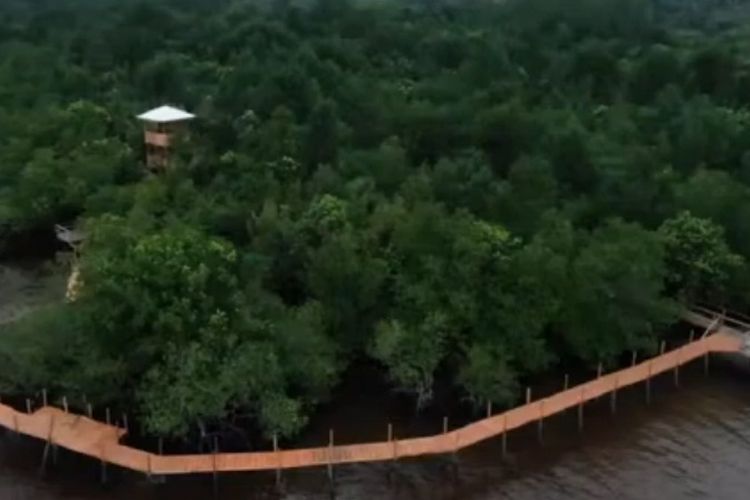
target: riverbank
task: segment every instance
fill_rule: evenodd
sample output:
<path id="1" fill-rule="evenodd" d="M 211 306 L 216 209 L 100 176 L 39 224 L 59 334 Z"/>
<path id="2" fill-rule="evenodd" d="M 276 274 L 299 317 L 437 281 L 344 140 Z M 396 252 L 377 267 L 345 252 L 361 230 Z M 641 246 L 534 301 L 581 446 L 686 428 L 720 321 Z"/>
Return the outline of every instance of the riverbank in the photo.
<path id="1" fill-rule="evenodd" d="M 388 459 L 394 458 L 401 459 L 405 457 L 427 454 L 437 454 L 459 449 L 498 434 L 505 434 L 505 429 L 512 429 L 523 426 L 527 423 L 535 421 L 541 415 L 545 417 L 551 416 L 565 408 L 569 408 L 579 404 L 578 393 L 573 397 L 563 397 L 563 393 L 547 398 L 547 394 L 541 393 L 528 394 L 529 399 L 535 402 L 531 405 L 527 405 L 527 408 L 517 408 L 508 413 L 514 417 L 501 420 L 496 417 L 470 425 L 457 431 L 452 430 L 462 423 L 461 418 L 455 420 L 451 418 L 445 419 L 440 418 L 431 420 L 432 428 L 427 434 L 436 435 L 425 440 L 413 439 L 423 434 L 414 435 L 410 432 L 405 433 L 397 425 L 388 430 L 387 423 L 393 423 L 387 418 L 380 418 L 378 423 L 375 419 L 371 420 L 371 424 L 379 424 L 381 435 L 372 441 L 382 441 L 389 445 L 389 450 L 392 444 L 383 438 L 392 438 L 397 445 L 397 452 L 394 456 L 389 452 Z M 336 436 L 335 447 L 316 450 L 284 451 L 278 454 L 266 451 L 265 455 L 261 453 L 253 457 L 247 457 L 262 461 L 263 456 L 268 455 L 275 459 L 273 466 L 280 466 L 284 468 L 308 465 L 325 465 L 326 461 L 337 464 L 353 461 L 387 460 L 379 456 L 378 446 L 384 443 L 376 444 L 367 444 L 353 447 L 339 448 L 340 444 L 350 442 L 361 443 L 369 441 L 363 438 L 362 425 L 351 426 L 353 433 L 351 441 L 337 432 Z M 132 457 L 135 462 L 115 457 L 118 446 L 114 444 L 117 440 L 116 437 L 114 442 L 101 443 L 107 447 L 107 460 L 113 460 L 113 463 L 119 463 L 143 472 L 152 472 L 156 474 L 167 473 L 178 473 L 178 469 L 169 468 L 166 464 L 168 457 L 160 457 L 149 455 L 134 449 L 128 449 L 122 447 L 129 455 L 142 454 L 143 461 Z M 37 429 L 30 433 L 42 439 L 52 436 L 53 441 L 63 446 L 70 446 L 74 449 L 79 449 L 74 441 L 67 442 L 63 434 L 55 434 L 54 423 L 48 420 L 36 426 L 40 422 L 25 422 L 25 415 L 18 415 L 22 432 L 26 429 Z M 583 400 L 585 391 L 585 401 L 613 389 L 603 382 L 607 377 L 588 383 L 592 387 L 581 390 L 581 403 Z M 632 381 L 627 382 L 629 375 L 624 374 L 629 370 L 618 372 L 614 379 L 615 389 L 643 380 L 645 376 L 634 377 Z M 665 364 L 655 360 L 655 366 L 652 371 L 649 363 L 648 378 L 653 373 L 657 373 L 664 370 L 670 370 L 674 364 L 672 360 Z M 221 462 L 214 462 L 213 470 L 243 470 L 245 466 L 226 466 L 223 462 L 223 456 Z M 316 456 L 308 463 L 301 459 L 290 458 L 291 462 L 287 463 L 287 456 L 295 456 L 300 453 L 304 454 L 311 454 Z M 100 457 L 92 447 L 93 455 L 87 447 L 79 450 L 93 457 Z M 678 351 L 676 361 L 677 365 L 687 360 Z M 257 464 L 250 468 L 259 468 L 267 470 L 274 469 L 270 465 L 264 466 Z M 190 466 L 189 471 L 200 470 L 206 472 L 210 470 L 202 465 L 197 469 Z M 366 452 L 358 453 L 360 448 L 372 449 L 376 456 Z M 113 421 L 123 422 L 119 418 L 119 413 L 113 413 Z M 204 462 L 209 455 L 198 458 L 192 457 L 188 460 L 200 460 Z M 702 351 L 691 354 L 686 352 L 685 356 L 701 355 Z M 575 383 L 569 380 L 565 387 L 572 387 Z M 69 425 L 61 422 L 62 418 L 57 420 L 64 428 Z M 310 446 L 320 446 L 325 443 L 318 442 Z M 641 365 L 640 370 L 645 373 L 645 365 Z M 555 402 L 561 397 L 567 402 Z M 427 446 L 435 440 L 435 447 Z M 489 426 L 490 422 L 495 429 L 490 431 Z M 376 412 L 373 416 L 380 416 L 382 412 Z M 447 435 L 441 435 L 441 429 L 443 433 L 450 431 Z M 144 462 L 148 464 L 147 468 L 143 469 Z M 357 422 L 356 418 L 352 418 L 350 422 Z M 172 462 L 179 457 L 169 458 Z M 334 428 L 329 420 L 330 429 Z M 560 391 L 560 385 L 554 391 Z M 6 417 L 6 426 L 10 425 Z M 618 377 L 624 377 L 619 379 L 620 386 L 618 386 Z M 301 445 L 296 442 L 295 448 Z M 488 411 L 494 415 L 490 407 Z M 186 459 L 180 457 L 177 461 Z M 99 421 L 103 420 L 99 414 Z M 92 428 L 95 433 L 100 432 Z M 39 405 L 38 400 L 34 406 Z M 226 452 L 226 447 L 221 449 Z M 441 440 L 446 441 L 443 445 Z M 376 394 L 373 399 L 377 399 Z M 540 401 L 540 397 L 545 399 Z M 100 414 L 102 409 L 98 409 Z M 497 426 L 502 424 L 502 428 Z M 480 435 L 475 435 L 478 431 Z M 360 454 L 362 458 L 357 458 Z M 235 457 L 238 461 L 240 457 Z"/>
<path id="2" fill-rule="evenodd" d="M 548 421 L 543 445 L 538 444 L 533 426 L 511 433 L 508 458 L 503 459 L 500 440 L 492 440 L 458 454 L 458 475 L 449 475 L 445 456 L 399 462 L 396 468 L 383 464 L 337 466 L 336 483 L 340 499 L 493 499 L 497 498 L 534 499 L 600 499 L 613 494 L 622 499 L 670 500 L 690 497 L 738 500 L 746 498 L 746 479 L 750 473 L 750 426 L 750 377 L 717 359 L 709 377 L 704 376 L 702 363 L 693 363 L 682 370 L 682 386 L 677 390 L 668 374 L 654 380 L 652 404 L 646 405 L 641 387 L 621 391 L 617 415 L 611 416 L 607 399 L 586 406 L 586 433 L 576 433 L 576 414 L 571 411 Z M 0 497 L 21 500 L 132 500 L 201 500 L 214 497 L 211 477 L 170 478 L 163 484 L 150 484 L 143 475 L 112 471 L 109 483 L 100 486 L 98 464 L 61 450 L 57 465 L 49 468 L 44 479 L 37 476 L 43 448 L 38 441 L 19 439 L 5 433 L 0 440 Z M 275 491 L 273 473 L 221 475 L 218 484 L 219 500 L 279 498 Z M 323 469 L 285 471 L 286 498 L 305 499 L 329 498 L 326 474 Z M 342 417 L 362 421 L 365 432 L 368 412 L 349 407 Z M 325 433 L 319 434 L 318 441 L 326 439 Z"/>
<path id="3" fill-rule="evenodd" d="M 326 465 L 332 486 L 334 482 L 333 466 L 377 462 L 396 462 L 405 458 L 414 458 L 429 455 L 453 454 L 501 435 L 505 455 L 509 432 L 536 423 L 539 440 L 543 442 L 543 425 L 546 420 L 570 409 L 576 409 L 579 432 L 584 431 L 584 405 L 608 395 L 612 414 L 616 413 L 617 394 L 623 389 L 645 382 L 646 401 L 651 402 L 651 380 L 664 372 L 673 372 L 675 385 L 679 387 L 679 374 L 681 366 L 699 358 L 704 359 L 705 371 L 709 369 L 709 354 L 739 352 L 745 345 L 745 338 L 738 330 L 722 324 L 719 319 L 687 310 L 682 316 L 692 324 L 706 328 L 705 334 L 665 353 L 663 344 L 659 355 L 636 363 L 634 357 L 631 366 L 606 374 L 598 371 L 596 378 L 576 386 L 570 386 L 566 377 L 563 389 L 550 396 L 532 400 L 531 390 L 526 390 L 526 404 L 495 415 L 489 405 L 485 418 L 456 429 L 450 429 L 447 419 L 443 421 L 442 433 L 419 438 L 395 436 L 389 424 L 386 439 L 344 446 L 334 441 L 334 429 L 329 430 L 328 446 L 303 449 L 279 449 L 275 441 L 272 451 L 229 453 L 219 450 L 216 439 L 210 454 L 165 455 L 131 447 L 119 442 L 128 430 L 127 420 L 123 419 L 123 425 L 112 425 L 110 410 L 106 411 L 106 423 L 92 418 L 90 406 L 88 418 L 69 412 L 67 402 L 63 398 L 63 410 L 47 405 L 47 394 L 43 396 L 44 406 L 34 412 L 31 401 L 27 398 L 25 413 L 0 404 L 0 424 L 18 434 L 35 437 L 46 442 L 44 465 L 49 445 L 61 447 L 101 461 L 102 467 L 102 480 L 106 481 L 106 464 L 112 464 L 151 476 L 212 473 L 215 480 L 218 472 L 276 471 L 278 481 L 282 470 Z"/>

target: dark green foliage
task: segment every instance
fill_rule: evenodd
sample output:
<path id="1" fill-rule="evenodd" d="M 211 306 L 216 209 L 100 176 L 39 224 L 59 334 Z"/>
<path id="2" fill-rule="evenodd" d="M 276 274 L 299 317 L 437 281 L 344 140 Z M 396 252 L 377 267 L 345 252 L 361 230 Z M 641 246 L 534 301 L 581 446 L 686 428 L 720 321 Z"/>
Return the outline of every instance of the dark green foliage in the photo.
<path id="1" fill-rule="evenodd" d="M 676 311 L 671 302 L 663 296 L 665 283 L 664 250 L 657 235 L 633 224 L 612 219 L 590 234 L 579 236 L 582 245 L 569 262 L 567 291 L 559 315 L 559 327 L 573 350 L 593 365 L 598 361 L 610 361 L 624 351 L 652 347 L 653 333 L 673 322 Z"/>
<path id="2" fill-rule="evenodd" d="M 591 364 L 614 361 L 626 350 L 651 348 L 679 310 L 678 300 L 732 301 L 745 307 L 750 243 L 750 96 L 747 31 L 698 34 L 675 29 L 659 20 L 678 7 L 667 0 L 525 0 L 517 2 L 422 0 L 412 2 L 171 0 L 162 2 L 77 0 L 64 2 L 2 2 L 0 14 L 0 250 L 17 236 L 50 230 L 54 223 L 80 218 L 90 232 L 80 260 L 83 287 L 79 301 L 50 308 L 2 332 L 0 388 L 9 391 L 51 390 L 86 394 L 94 403 L 135 407 L 147 431 L 182 437 L 247 423 L 266 434 L 295 435 L 351 363 L 374 359 L 395 388 L 413 395 L 417 406 L 429 405 L 437 380 L 453 381 L 474 405 L 513 403 L 521 380 L 570 357 Z M 185 106 L 198 115 L 186 139 L 176 143 L 172 171 L 153 178 L 142 174 L 142 133 L 134 115 L 162 102 Z"/>
<path id="3" fill-rule="evenodd" d="M 668 283 L 689 300 L 701 299 L 713 302 L 723 297 L 734 274 L 739 272 L 744 263 L 742 257 L 733 253 L 726 244 L 723 228 L 707 219 L 698 218 L 688 212 L 684 212 L 665 221 L 659 230 L 667 255 Z"/>

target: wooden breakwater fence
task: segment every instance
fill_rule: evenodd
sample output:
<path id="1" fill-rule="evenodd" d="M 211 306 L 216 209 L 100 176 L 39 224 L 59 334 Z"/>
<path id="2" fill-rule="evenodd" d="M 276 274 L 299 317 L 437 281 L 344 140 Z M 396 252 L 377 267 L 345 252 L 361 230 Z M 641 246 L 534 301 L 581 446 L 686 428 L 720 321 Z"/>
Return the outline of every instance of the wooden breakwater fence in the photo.
<path id="1" fill-rule="evenodd" d="M 655 357 L 637 362 L 634 354 L 631 366 L 608 374 L 598 373 L 597 378 L 573 387 L 567 388 L 567 376 L 564 391 L 533 401 L 529 390 L 524 405 L 492 416 L 490 406 L 486 418 L 453 430 L 448 429 L 446 419 L 442 434 L 398 440 L 389 424 L 386 441 L 336 446 L 332 430 L 327 447 L 281 450 L 274 438 L 273 450 L 256 452 L 220 453 L 216 448 L 209 454 L 164 455 L 130 447 L 119 443 L 128 430 L 108 422 L 104 423 L 91 418 L 90 406 L 87 416 L 71 413 L 65 403 L 63 409 L 45 405 L 33 412 L 27 399 L 26 413 L 0 403 L 0 425 L 16 433 L 45 441 L 44 465 L 50 448 L 60 447 L 101 461 L 103 473 L 109 464 L 151 475 L 161 476 L 200 473 L 213 474 L 238 471 L 276 471 L 278 480 L 281 470 L 316 466 L 327 467 L 331 477 L 334 465 L 341 464 L 386 461 L 429 455 L 450 454 L 496 436 L 502 437 L 505 452 L 507 432 L 536 422 L 541 433 L 544 420 L 567 409 L 576 408 L 579 428 L 583 426 L 585 403 L 609 394 L 614 409 L 618 390 L 645 381 L 646 399 L 650 399 L 650 382 L 653 377 L 673 370 L 675 383 L 679 385 L 679 367 L 703 356 L 707 370 L 709 354 L 739 352 L 745 347 L 744 331 L 750 330 L 750 324 L 739 321 L 732 322 L 723 316 L 702 308 L 683 313 L 683 320 L 706 330 L 682 346 L 666 352 L 662 343 L 661 352 Z"/>

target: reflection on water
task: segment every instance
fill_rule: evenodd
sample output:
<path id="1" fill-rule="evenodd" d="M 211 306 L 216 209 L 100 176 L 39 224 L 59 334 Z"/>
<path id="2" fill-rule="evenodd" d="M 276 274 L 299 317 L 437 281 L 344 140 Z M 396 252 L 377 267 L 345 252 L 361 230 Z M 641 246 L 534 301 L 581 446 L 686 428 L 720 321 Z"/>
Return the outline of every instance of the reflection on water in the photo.
<path id="1" fill-rule="evenodd" d="M 545 421 L 543 445 L 538 443 L 535 426 L 512 433 L 509 440 L 510 456 L 503 460 L 499 438 L 458 454 L 455 468 L 450 456 L 386 464 L 342 466 L 336 468 L 336 499 L 600 499 L 604 498 L 664 500 L 694 498 L 747 499 L 750 482 L 750 374 L 716 364 L 713 375 L 705 379 L 699 363 L 684 370 L 682 389 L 674 388 L 668 375 L 655 382 L 651 407 L 645 405 L 642 385 L 620 392 L 617 415 L 611 415 L 607 398 L 586 407 L 584 433 L 578 435 L 574 411 Z M 110 482 L 103 487 L 98 483 L 99 465 L 61 451 L 58 462 L 42 479 L 38 473 L 42 452 L 42 444 L 5 435 L 0 442 L 0 498 L 24 500 L 91 499 L 162 499 L 189 500 L 215 497 L 211 477 L 171 478 L 164 484 L 153 484 L 140 475 L 110 472 Z M 278 498 L 272 472 L 220 475 L 218 485 L 218 499 L 249 499 Z M 325 469 L 285 471 L 285 498 L 298 499 L 332 498 Z M 381 437 L 382 432 L 371 425 L 374 420 L 371 415 L 361 422 L 364 439 Z M 344 414 L 351 424 L 357 409 L 349 405 Z"/>

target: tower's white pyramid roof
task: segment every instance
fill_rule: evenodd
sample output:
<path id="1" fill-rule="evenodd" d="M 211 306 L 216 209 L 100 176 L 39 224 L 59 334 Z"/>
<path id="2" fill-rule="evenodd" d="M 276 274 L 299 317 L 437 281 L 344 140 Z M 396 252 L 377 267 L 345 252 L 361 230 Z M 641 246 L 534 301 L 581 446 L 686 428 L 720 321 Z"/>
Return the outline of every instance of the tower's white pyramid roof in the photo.
<path id="1" fill-rule="evenodd" d="M 137 116 L 140 120 L 157 123 L 163 123 L 183 121 L 192 120 L 196 116 L 192 114 L 180 109 L 165 105 L 146 112 Z"/>

